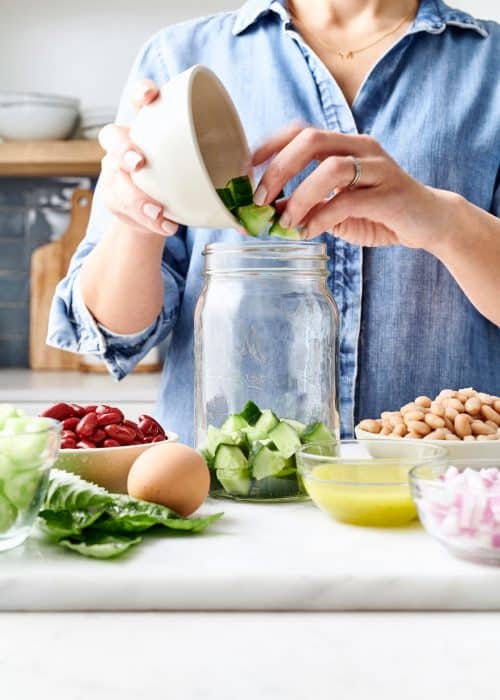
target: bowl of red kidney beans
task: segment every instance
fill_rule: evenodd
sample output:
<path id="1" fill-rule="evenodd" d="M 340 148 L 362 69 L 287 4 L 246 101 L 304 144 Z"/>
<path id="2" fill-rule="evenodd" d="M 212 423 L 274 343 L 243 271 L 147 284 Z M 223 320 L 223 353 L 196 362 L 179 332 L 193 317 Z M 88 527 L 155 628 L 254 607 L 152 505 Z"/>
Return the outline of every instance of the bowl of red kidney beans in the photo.
<path id="1" fill-rule="evenodd" d="M 159 442 L 168 441 L 178 441 L 176 433 L 168 432 L 151 416 L 146 414 L 141 415 L 135 420 L 128 419 L 120 408 L 104 404 L 83 405 L 60 402 L 47 408 L 39 415 L 57 420 L 62 423 L 61 448 L 55 467 L 75 473 L 114 492 L 125 493 L 128 473 L 135 459 L 146 449 Z"/>

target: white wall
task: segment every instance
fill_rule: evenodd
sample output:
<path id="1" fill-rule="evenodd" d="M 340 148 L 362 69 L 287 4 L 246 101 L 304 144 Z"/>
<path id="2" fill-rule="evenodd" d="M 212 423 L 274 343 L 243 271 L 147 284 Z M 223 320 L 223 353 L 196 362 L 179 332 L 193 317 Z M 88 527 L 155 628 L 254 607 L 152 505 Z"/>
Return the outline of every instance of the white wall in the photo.
<path id="1" fill-rule="evenodd" d="M 85 107 L 115 105 L 132 60 L 143 41 L 162 26 L 190 17 L 238 7 L 244 0 L 94 0 L 0 0 L 0 89 L 11 89 L 45 91 L 78 96 Z M 449 0 L 450 4 L 468 11 L 479 17 L 487 17 L 500 21 L 500 3 L 496 0 Z"/>

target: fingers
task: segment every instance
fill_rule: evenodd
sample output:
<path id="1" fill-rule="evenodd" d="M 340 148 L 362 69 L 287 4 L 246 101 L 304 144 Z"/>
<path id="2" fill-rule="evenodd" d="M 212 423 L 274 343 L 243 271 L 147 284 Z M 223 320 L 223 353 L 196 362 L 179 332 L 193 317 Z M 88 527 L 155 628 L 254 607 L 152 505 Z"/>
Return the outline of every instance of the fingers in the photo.
<path id="1" fill-rule="evenodd" d="M 315 237 L 321 233 L 326 231 L 333 233 L 336 226 L 340 224 L 349 218 L 365 218 L 376 222 L 381 197 L 384 195 L 377 190 L 369 188 L 362 189 L 344 190 L 328 203 L 316 207 L 306 221 L 302 231 L 302 236 L 306 239 Z"/>
<path id="2" fill-rule="evenodd" d="M 128 174 L 121 170 L 117 163 L 111 159 L 106 162 L 106 157 L 103 162 L 103 195 L 106 206 L 111 210 L 113 214 L 130 225 L 131 221 L 135 228 L 144 229 L 160 235 L 167 236 L 175 234 L 178 228 L 177 224 L 169 220 L 162 205 L 150 198 L 133 184 Z"/>
<path id="3" fill-rule="evenodd" d="M 330 156 L 340 156 L 353 155 L 360 156 L 367 155 L 375 142 L 368 137 L 359 135 L 349 135 L 311 128 L 307 128 L 302 130 L 282 148 L 272 161 L 262 178 L 256 191 L 254 199 L 257 204 L 270 204 L 288 181 L 294 177 L 312 161 L 317 160 L 323 160 Z"/>
<path id="4" fill-rule="evenodd" d="M 260 165 L 266 161 L 283 148 L 305 128 L 307 127 L 303 122 L 294 122 L 271 138 L 254 152 L 252 159 L 253 165 Z"/>
<path id="5" fill-rule="evenodd" d="M 159 89 L 153 81 L 149 79 L 143 79 L 134 87 L 132 95 L 132 103 L 135 109 L 138 110 L 144 106 L 154 102 L 158 97 L 160 93 Z"/>
<path id="6" fill-rule="evenodd" d="M 99 133 L 99 143 L 105 151 L 119 162 L 121 168 L 128 172 L 133 172 L 138 170 L 144 166 L 145 162 L 145 158 L 138 148 L 129 138 L 129 127 L 113 124 L 107 124 Z"/>
<path id="7" fill-rule="evenodd" d="M 301 223 L 318 203 L 322 203 L 326 198 L 330 198 L 336 192 L 349 186 L 353 179 L 356 171 L 352 158 L 344 156 L 329 156 L 319 164 L 317 168 L 299 185 L 290 198 L 280 220 L 281 225 L 286 228 L 294 227 Z M 374 186 L 380 181 L 380 174 L 383 164 L 376 158 L 367 157 L 359 160 L 362 169 L 361 179 L 358 186 Z"/>

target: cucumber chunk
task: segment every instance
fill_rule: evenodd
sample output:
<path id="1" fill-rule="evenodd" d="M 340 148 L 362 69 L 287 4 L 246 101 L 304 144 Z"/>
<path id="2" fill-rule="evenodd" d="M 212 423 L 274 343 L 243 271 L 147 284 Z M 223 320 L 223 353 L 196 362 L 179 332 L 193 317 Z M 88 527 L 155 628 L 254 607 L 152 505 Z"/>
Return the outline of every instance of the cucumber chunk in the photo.
<path id="1" fill-rule="evenodd" d="M 293 466 L 293 459 L 288 458 L 276 451 L 270 449 L 268 445 L 262 445 L 251 459 L 249 463 L 253 476 L 257 480 L 261 480 L 268 477 L 277 475 L 284 470 Z"/>
<path id="2" fill-rule="evenodd" d="M 1 489 L 0 492 L 0 533 L 8 531 L 14 524 L 17 518 L 17 509 L 10 501 L 5 495 Z"/>
<path id="3" fill-rule="evenodd" d="M 295 228 L 284 228 L 280 225 L 278 221 L 275 221 L 271 227 L 269 231 L 269 235 L 278 237 L 283 238 L 289 240 L 302 240 L 299 231 Z"/>
<path id="4" fill-rule="evenodd" d="M 266 408 L 262 413 L 255 426 L 257 430 L 267 435 L 278 425 L 280 421 L 276 415 L 270 410 Z"/>
<path id="5" fill-rule="evenodd" d="M 285 422 L 281 422 L 269 433 L 269 437 L 275 445 L 280 453 L 285 457 L 291 457 L 301 446 L 301 441 L 295 429 Z"/>
<path id="6" fill-rule="evenodd" d="M 252 401 L 248 401 L 243 409 L 239 414 L 250 426 L 254 426 L 260 417 L 262 412 L 256 404 Z"/>
<path id="7" fill-rule="evenodd" d="M 28 508 L 34 501 L 40 487 L 40 483 L 44 477 L 44 473 L 29 470 L 22 472 L 18 472 L 9 479 L 4 482 L 4 491 L 5 495 L 14 506 L 21 510 Z"/>
<path id="8" fill-rule="evenodd" d="M 301 436 L 301 440 L 303 444 L 307 444 L 319 442 L 331 442 L 335 445 L 335 437 L 328 427 L 323 422 L 316 422 L 309 425 Z M 329 454 L 328 446 L 322 446 L 320 453 L 326 456 Z M 332 448 L 331 452 L 334 452 L 333 446 Z"/>
<path id="9" fill-rule="evenodd" d="M 246 436 L 247 442 L 250 447 L 257 442 L 261 441 L 267 438 L 267 434 L 265 431 L 261 430 L 254 426 L 250 426 L 247 428 L 243 428 L 242 433 Z"/>
<path id="10" fill-rule="evenodd" d="M 221 444 L 217 449 L 214 461 L 214 466 L 216 470 L 239 472 L 247 471 L 248 465 L 248 461 L 241 448 L 234 445 L 229 445 Z"/>
<path id="11" fill-rule="evenodd" d="M 269 205 L 265 206 L 260 206 L 252 203 L 244 206 L 239 206 L 236 210 L 237 217 L 248 233 L 255 237 L 260 235 L 273 218 L 275 214 L 275 208 Z"/>
<path id="12" fill-rule="evenodd" d="M 231 470 L 217 469 L 216 474 L 218 480 L 226 492 L 232 495 L 244 497 L 249 495 L 251 488 L 251 479 L 249 470 L 247 469 L 240 472 L 236 472 Z"/>
<path id="13" fill-rule="evenodd" d="M 302 436 L 305 431 L 307 426 L 303 423 L 299 421 L 291 419 L 282 419 L 282 422 L 286 423 L 292 427 L 297 433 L 300 437 Z"/>
<path id="14" fill-rule="evenodd" d="M 216 190 L 224 205 L 229 211 L 232 211 L 237 207 L 233 197 L 231 190 L 227 187 L 224 188 L 220 188 Z"/>
<path id="15" fill-rule="evenodd" d="M 227 183 L 227 188 L 232 196 L 235 207 L 242 207 L 253 203 L 253 188 L 249 176 L 240 176 L 232 179 Z"/>
<path id="16" fill-rule="evenodd" d="M 228 418 L 222 425 L 221 430 L 226 433 L 231 434 L 241 430 L 248 427 L 247 421 L 239 414 L 231 414 Z"/>
<path id="17" fill-rule="evenodd" d="M 206 450 L 213 456 L 214 456 L 220 444 L 233 445 L 237 443 L 237 437 L 227 433 L 220 429 L 209 425 L 207 433 L 207 441 Z"/>

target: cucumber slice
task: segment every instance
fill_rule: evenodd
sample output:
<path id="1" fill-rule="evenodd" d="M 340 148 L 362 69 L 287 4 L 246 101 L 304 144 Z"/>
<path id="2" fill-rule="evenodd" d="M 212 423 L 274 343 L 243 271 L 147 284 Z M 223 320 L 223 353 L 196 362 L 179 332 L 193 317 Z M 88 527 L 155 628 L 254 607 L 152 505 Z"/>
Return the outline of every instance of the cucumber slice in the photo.
<path id="1" fill-rule="evenodd" d="M 231 190 L 227 187 L 225 188 L 220 188 L 216 190 L 223 203 L 226 208 L 230 211 L 234 210 L 236 208 L 236 204 L 233 197 Z"/>
<path id="2" fill-rule="evenodd" d="M 250 426 L 254 426 L 260 417 L 261 415 L 261 411 L 257 405 L 252 401 L 248 401 L 243 409 L 239 414 Z"/>
<path id="3" fill-rule="evenodd" d="M 221 428 L 222 431 L 229 434 L 236 432 L 248 427 L 247 421 L 239 414 L 231 414 L 228 418 L 223 424 Z"/>
<path id="4" fill-rule="evenodd" d="M 288 228 L 286 229 L 281 226 L 278 221 L 275 221 L 271 227 L 269 231 L 269 235 L 278 237 L 283 238 L 289 240 L 302 240 L 299 231 L 295 228 Z"/>
<path id="5" fill-rule="evenodd" d="M 226 433 L 222 430 L 213 426 L 209 426 L 207 432 L 207 442 L 206 449 L 210 455 L 215 456 L 218 447 L 222 444 L 231 445 L 235 445 L 237 441 L 232 435 Z"/>
<path id="6" fill-rule="evenodd" d="M 285 469 L 293 466 L 293 460 L 282 455 L 277 451 L 272 450 L 266 445 L 260 447 L 255 454 L 250 460 L 249 465 L 256 480 L 260 480 L 268 477 L 277 475 Z"/>
<path id="7" fill-rule="evenodd" d="M 249 495 L 251 488 L 251 479 L 249 470 L 247 469 L 240 472 L 236 472 L 231 470 L 218 469 L 216 472 L 217 479 L 228 494 L 244 497 Z"/>
<path id="8" fill-rule="evenodd" d="M 291 419 L 282 419 L 282 422 L 286 423 L 292 427 L 296 431 L 300 438 L 302 436 L 306 429 L 306 424 L 302 423 L 302 422 Z"/>
<path id="9" fill-rule="evenodd" d="M 275 214 L 275 209 L 271 206 L 260 206 L 252 203 L 247 205 L 238 207 L 236 210 L 236 215 L 240 222 L 245 228 L 250 235 L 254 236 L 259 236 L 273 218 Z"/>
<path id="10" fill-rule="evenodd" d="M 28 470 L 29 471 L 19 472 L 11 476 L 12 477 L 4 482 L 4 491 L 5 495 L 15 507 L 21 510 L 29 508 L 34 501 L 37 494 L 40 488 L 41 482 L 44 477 L 43 472 Z"/>
<path id="11" fill-rule="evenodd" d="M 232 196 L 235 207 L 242 207 L 253 203 L 253 188 L 249 176 L 242 176 L 231 179 L 226 186 Z"/>
<path id="12" fill-rule="evenodd" d="M 320 449 L 318 445 L 318 452 L 326 456 L 330 456 L 329 453 L 334 454 L 335 437 L 328 427 L 323 422 L 316 422 L 309 425 L 301 436 L 301 440 L 303 444 L 307 444 L 319 442 L 325 442 L 332 441 L 332 448 L 330 451 L 327 445 L 323 445 Z"/>
<path id="13" fill-rule="evenodd" d="M 261 430 L 254 426 L 250 426 L 247 428 L 243 428 L 242 433 L 246 436 L 247 442 L 250 447 L 255 443 L 267 439 L 267 434 L 265 431 Z"/>
<path id="14" fill-rule="evenodd" d="M 265 409 L 262 413 L 260 417 L 255 425 L 255 429 L 266 435 L 268 435 L 280 422 L 278 418 L 270 409 Z"/>
<path id="15" fill-rule="evenodd" d="M 214 461 L 214 466 L 216 470 L 239 472 L 244 472 L 248 467 L 248 461 L 243 452 L 240 448 L 234 445 L 229 445 L 221 444 L 217 449 Z"/>
<path id="16" fill-rule="evenodd" d="M 0 489 L 0 533 L 8 531 L 14 524 L 17 518 L 17 508 L 12 504 Z"/>
<path id="17" fill-rule="evenodd" d="M 285 422 L 281 422 L 269 433 L 269 437 L 275 445 L 280 453 L 285 457 L 291 457 L 301 446 L 301 441 L 295 429 Z"/>

